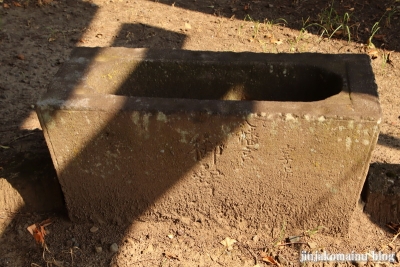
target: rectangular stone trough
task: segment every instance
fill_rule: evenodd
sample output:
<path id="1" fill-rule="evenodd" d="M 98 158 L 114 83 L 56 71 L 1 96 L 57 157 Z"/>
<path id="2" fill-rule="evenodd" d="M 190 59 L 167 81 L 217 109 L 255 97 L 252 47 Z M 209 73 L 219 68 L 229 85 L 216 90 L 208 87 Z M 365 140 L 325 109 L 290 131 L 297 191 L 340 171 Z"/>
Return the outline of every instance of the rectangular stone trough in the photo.
<path id="1" fill-rule="evenodd" d="M 197 221 L 211 220 L 242 229 L 264 229 L 281 228 L 284 223 L 287 229 L 309 229 L 324 225 L 332 233 L 345 234 L 365 180 L 372 152 L 378 137 L 381 113 L 376 86 L 368 55 L 278 54 L 155 50 L 120 48 L 77 48 L 60 70 L 50 85 L 48 91 L 37 104 L 37 110 L 43 130 L 63 191 L 70 218 L 74 221 L 124 221 L 162 219 Z"/>

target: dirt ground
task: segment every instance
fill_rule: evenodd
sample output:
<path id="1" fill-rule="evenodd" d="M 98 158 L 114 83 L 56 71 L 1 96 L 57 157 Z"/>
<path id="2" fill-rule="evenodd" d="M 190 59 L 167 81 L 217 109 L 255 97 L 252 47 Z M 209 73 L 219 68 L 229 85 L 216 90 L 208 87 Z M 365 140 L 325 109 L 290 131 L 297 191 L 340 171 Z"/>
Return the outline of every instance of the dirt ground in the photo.
<path id="1" fill-rule="evenodd" d="M 246 51 L 273 53 L 317 52 L 322 53 L 366 53 L 370 55 L 379 91 L 383 116 L 380 135 L 371 164 L 394 179 L 400 179 L 400 0 L 380 1 L 358 0 L 351 1 L 285 0 L 278 1 L 204 0 L 129 0 L 58 1 L 50 0 L 0 0 L 0 266 L 239 266 L 267 266 L 275 261 L 282 266 L 299 266 L 300 251 L 326 251 L 330 253 L 363 253 L 374 251 L 397 254 L 400 250 L 400 242 L 384 222 L 378 223 L 373 211 L 365 214 L 361 201 L 352 219 L 351 229 L 348 237 L 337 237 L 326 235 L 323 228 L 309 229 L 296 233 L 286 232 L 284 228 L 264 229 L 254 232 L 241 225 L 224 225 L 207 218 L 160 218 L 156 221 L 139 221 L 126 226 L 116 219 L 111 225 L 98 220 L 87 224 L 75 224 L 69 221 L 65 210 L 62 193 L 34 109 L 35 104 L 54 75 L 76 46 L 102 47 L 113 46 L 222 51 Z M 48 249 L 44 251 L 25 228 L 51 217 L 54 223 L 46 227 L 45 243 Z M 346 262 L 303 264 L 309 266 L 390 266 L 386 261 L 380 263 L 349 261 Z M 230 241 L 227 237 L 236 241 L 230 248 Z M 291 235 L 301 237 L 288 239 Z"/>

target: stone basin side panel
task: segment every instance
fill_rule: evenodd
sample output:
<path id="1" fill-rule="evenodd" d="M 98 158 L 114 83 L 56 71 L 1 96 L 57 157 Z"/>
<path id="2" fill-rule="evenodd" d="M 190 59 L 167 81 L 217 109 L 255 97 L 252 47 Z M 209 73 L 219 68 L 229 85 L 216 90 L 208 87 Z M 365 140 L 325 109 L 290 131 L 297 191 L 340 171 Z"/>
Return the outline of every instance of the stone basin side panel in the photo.
<path id="1" fill-rule="evenodd" d="M 372 150 L 376 142 L 379 129 L 376 121 L 331 118 L 322 116 L 283 114 L 252 114 L 241 116 L 179 112 L 168 114 L 153 112 L 123 110 L 115 114 L 105 111 L 82 111 L 42 109 L 39 114 L 64 194 L 70 218 L 74 221 L 112 221 L 117 218 L 127 222 L 137 219 L 153 219 L 190 217 L 193 221 L 205 217 L 233 226 L 242 225 L 253 229 L 280 227 L 285 223 L 288 229 L 310 229 L 320 225 L 327 227 L 331 233 L 346 233 L 365 178 Z"/>

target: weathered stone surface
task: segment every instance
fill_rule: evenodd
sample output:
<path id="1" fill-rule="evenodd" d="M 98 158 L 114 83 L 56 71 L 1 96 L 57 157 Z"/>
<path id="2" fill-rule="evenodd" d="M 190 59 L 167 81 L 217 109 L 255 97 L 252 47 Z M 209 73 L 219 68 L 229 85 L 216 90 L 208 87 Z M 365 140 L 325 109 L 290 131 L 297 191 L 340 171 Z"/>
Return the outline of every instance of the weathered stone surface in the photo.
<path id="1" fill-rule="evenodd" d="M 333 233 L 346 234 L 351 216 L 358 200 L 378 134 L 381 114 L 374 77 L 367 56 L 360 55 L 280 54 L 228 53 L 109 48 L 77 48 L 52 82 L 47 93 L 37 105 L 40 119 L 72 220 L 112 221 L 115 216 L 127 221 L 141 217 L 182 218 L 201 218 L 205 215 L 216 220 L 224 220 L 232 225 L 244 225 L 251 228 L 280 228 L 285 221 L 288 229 L 310 229 L 319 225 L 325 226 Z"/>

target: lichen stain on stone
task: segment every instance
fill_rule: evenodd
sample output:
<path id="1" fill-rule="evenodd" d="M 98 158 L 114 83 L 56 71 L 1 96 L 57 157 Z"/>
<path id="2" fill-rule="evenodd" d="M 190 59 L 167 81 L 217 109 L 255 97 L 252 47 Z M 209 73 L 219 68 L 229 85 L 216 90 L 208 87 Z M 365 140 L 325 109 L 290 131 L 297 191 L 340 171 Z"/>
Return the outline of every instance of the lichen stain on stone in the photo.
<path id="1" fill-rule="evenodd" d="M 311 116 L 308 114 L 306 114 L 303 116 L 306 121 L 310 121 L 311 120 Z"/>
<path id="2" fill-rule="evenodd" d="M 150 113 L 146 113 L 148 114 L 144 114 L 143 117 L 143 126 L 145 131 L 148 131 L 149 125 L 149 119 L 151 115 Z"/>
<path id="3" fill-rule="evenodd" d="M 365 139 L 362 141 L 363 145 L 368 146 L 370 144 L 369 140 Z"/>
<path id="4" fill-rule="evenodd" d="M 285 116 L 285 120 L 288 121 L 290 121 L 297 122 L 297 118 L 294 117 L 291 113 L 287 113 Z"/>
<path id="5" fill-rule="evenodd" d="M 370 136 L 369 131 L 368 129 L 364 129 L 363 132 L 364 135 L 366 136 Z"/>
<path id="6" fill-rule="evenodd" d="M 270 132 L 272 135 L 276 135 L 278 134 L 278 130 L 276 129 L 278 129 L 278 125 L 276 121 L 272 121 L 271 126 Z"/>
<path id="7" fill-rule="evenodd" d="M 158 121 L 162 121 L 162 122 L 166 123 L 168 122 L 168 118 L 167 117 L 164 113 L 160 112 L 158 112 L 157 115 L 157 119 Z"/>
<path id="8" fill-rule="evenodd" d="M 131 116 L 131 118 L 133 122 L 135 125 L 139 126 L 140 113 L 138 112 L 133 112 Z"/>
<path id="9" fill-rule="evenodd" d="M 350 137 L 346 137 L 346 150 L 350 150 L 351 148 L 352 141 Z"/>
<path id="10" fill-rule="evenodd" d="M 353 129 L 354 127 L 354 121 L 350 120 L 348 123 L 348 127 L 349 129 Z"/>
<path id="11" fill-rule="evenodd" d="M 132 111 L 131 119 L 134 124 L 137 128 L 135 129 L 140 130 L 137 132 L 141 135 L 145 135 L 143 136 L 147 139 L 150 137 L 148 133 L 148 132 L 150 121 L 149 119 L 152 114 L 150 113 L 141 115 L 140 112 L 136 111 L 134 111 L 133 113 Z"/>
<path id="12" fill-rule="evenodd" d="M 42 117 L 48 129 L 53 129 L 56 125 L 54 121 L 52 116 L 50 115 L 48 111 L 46 111 L 42 113 Z"/>
<path id="13" fill-rule="evenodd" d="M 232 134 L 231 132 L 232 130 L 230 126 L 226 125 L 222 124 L 224 125 L 221 125 L 221 129 L 222 133 L 226 136 L 230 136 Z"/>
<path id="14" fill-rule="evenodd" d="M 110 152 L 111 151 L 107 150 L 106 153 L 107 156 L 115 158 L 118 158 L 118 154 Z"/>
<path id="15" fill-rule="evenodd" d="M 85 115 L 86 116 L 84 116 L 87 124 L 91 124 L 91 122 L 89 118 Z"/>
<path id="16" fill-rule="evenodd" d="M 178 128 L 178 129 L 175 130 L 181 135 L 181 139 L 179 141 L 182 143 L 187 143 L 186 136 L 186 135 L 190 134 L 186 131 L 184 130 L 182 130 Z"/>

